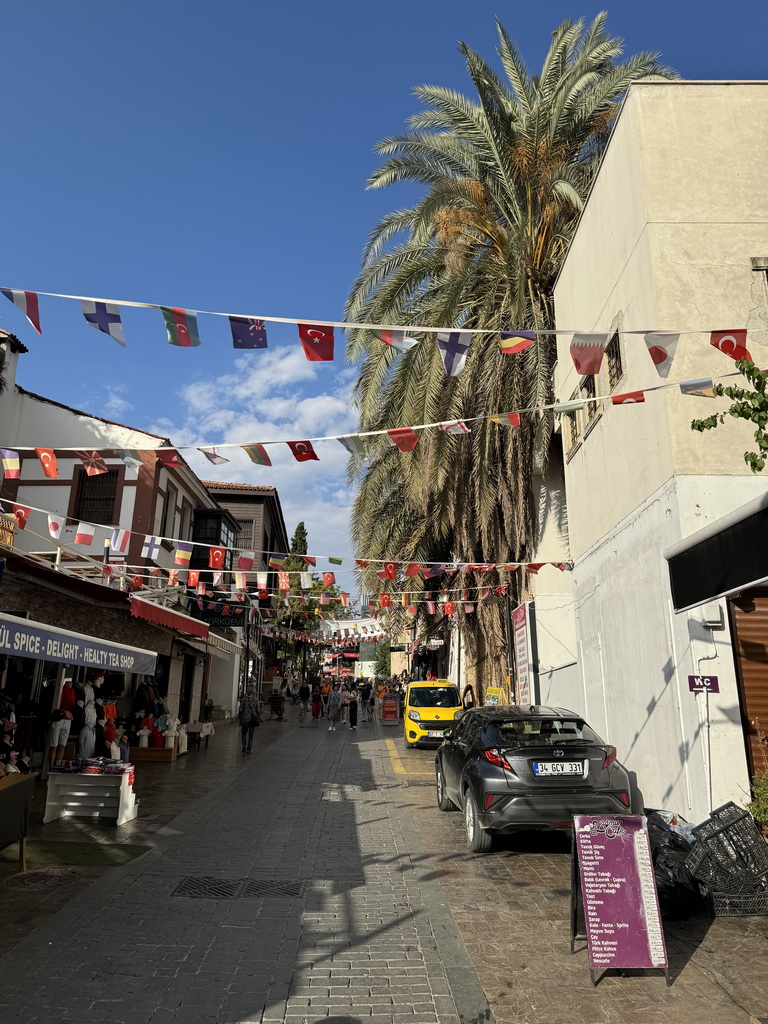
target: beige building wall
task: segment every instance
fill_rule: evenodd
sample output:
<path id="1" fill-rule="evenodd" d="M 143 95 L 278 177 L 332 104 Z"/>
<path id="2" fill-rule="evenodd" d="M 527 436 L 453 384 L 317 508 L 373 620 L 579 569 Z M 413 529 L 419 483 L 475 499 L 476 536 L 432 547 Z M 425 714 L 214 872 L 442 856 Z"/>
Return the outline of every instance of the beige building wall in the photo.
<path id="1" fill-rule="evenodd" d="M 620 407 L 604 402 L 593 417 L 581 416 L 577 440 L 566 444 L 565 475 L 580 687 L 555 690 L 551 697 L 569 706 L 577 702 L 637 776 L 649 806 L 670 806 L 697 820 L 726 799 L 746 800 L 748 782 L 729 629 L 707 630 L 701 610 L 673 614 L 663 549 L 765 491 L 765 479 L 753 476 L 743 460 L 754 428 L 733 420 L 704 435 L 690 430 L 690 421 L 726 407 L 726 401 L 684 396 L 676 389 L 647 394 L 645 403 Z M 680 331 L 681 336 L 668 382 L 734 373 L 736 364 L 709 345 L 709 331 L 751 327 L 748 348 L 763 366 L 768 355 L 764 277 L 752 272 L 751 257 L 768 255 L 768 83 L 646 83 L 631 87 L 555 290 L 557 328 L 619 333 L 623 372 L 612 393 L 642 390 L 661 383 L 638 330 Z M 570 333 L 559 334 L 556 393 L 562 402 L 579 392 L 581 381 L 569 356 Z M 709 707 L 687 690 L 687 674 L 718 674 L 721 692 Z M 605 374 L 599 394 L 609 394 Z"/>

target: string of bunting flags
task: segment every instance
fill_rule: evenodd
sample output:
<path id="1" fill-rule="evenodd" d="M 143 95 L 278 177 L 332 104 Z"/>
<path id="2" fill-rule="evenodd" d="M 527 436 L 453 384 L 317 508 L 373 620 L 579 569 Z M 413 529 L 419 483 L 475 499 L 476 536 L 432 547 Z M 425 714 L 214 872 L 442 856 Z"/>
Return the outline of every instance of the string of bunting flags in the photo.
<path id="1" fill-rule="evenodd" d="M 471 434 L 471 424 L 486 420 L 504 427 L 520 426 L 522 415 L 550 410 L 557 415 L 567 415 L 581 410 L 587 405 L 611 401 L 612 406 L 644 403 L 646 394 L 677 388 L 683 395 L 714 398 L 714 382 L 740 376 L 739 371 L 712 377 L 656 385 L 639 390 L 606 396 L 586 396 L 571 400 L 511 411 L 402 427 L 359 432 L 354 434 L 320 436 L 303 440 L 265 440 L 260 442 L 170 446 L 162 446 L 146 449 L 117 449 L 113 447 L 81 449 L 74 447 L 43 447 L 16 445 L 14 449 L 0 447 L 0 479 L 19 479 L 21 469 L 21 453 L 35 453 L 47 478 L 58 478 L 58 458 L 77 456 L 89 476 L 108 473 L 106 458 L 119 458 L 127 468 L 137 469 L 155 459 L 168 468 L 177 468 L 185 465 L 179 452 L 195 450 L 201 453 L 213 464 L 224 464 L 232 460 L 221 454 L 221 449 L 242 449 L 253 463 L 262 466 L 272 466 L 266 446 L 287 445 L 297 462 L 320 461 L 313 445 L 318 442 L 337 441 L 351 454 L 363 458 L 368 457 L 364 439 L 386 435 L 389 443 L 404 453 L 412 452 L 418 444 L 418 431 L 436 429 L 450 435 Z"/>
<path id="2" fill-rule="evenodd" d="M 68 525 L 66 515 L 0 497 L 0 508 L 14 516 L 17 529 L 23 531 L 28 528 L 32 512 L 46 517 L 48 535 L 60 544 L 94 552 L 108 549 L 107 561 L 127 555 L 131 536 L 142 540 L 141 558 L 154 560 L 159 554 L 164 541 L 172 546 L 174 566 L 189 570 L 192 553 L 195 547 L 209 550 L 209 569 L 216 571 L 230 571 L 244 579 L 255 575 L 257 585 L 261 590 L 266 584 L 268 571 L 253 570 L 257 555 L 269 554 L 267 561 L 269 569 L 276 570 L 284 582 L 299 575 L 303 589 L 311 589 L 314 574 L 305 570 L 285 570 L 288 553 L 251 550 L 149 534 L 83 521 Z M 382 566 L 375 571 L 381 580 L 396 581 L 401 573 L 405 579 L 421 576 L 425 579 L 435 578 L 447 572 L 483 573 L 494 570 L 511 571 L 521 568 L 533 573 L 545 565 L 553 565 L 562 570 L 572 567 L 570 562 L 527 563 L 523 562 L 473 563 L 455 562 L 445 563 L 380 559 L 353 559 L 354 566 L 342 568 L 344 560 L 337 556 L 305 554 L 300 556 L 309 568 L 316 568 L 318 560 L 326 560 L 334 569 L 319 572 L 325 587 L 336 585 L 336 573 L 357 573 L 374 566 Z M 44 534 L 36 533 L 30 527 L 30 533 L 45 538 Z M 279 590 L 291 588 L 289 582 Z"/>
<path id="3" fill-rule="evenodd" d="M 21 311 L 38 334 L 42 334 L 38 296 L 80 301 L 85 322 L 126 347 L 120 307 L 158 310 L 162 313 L 168 344 L 181 348 L 198 348 L 202 345 L 198 322 L 199 315 L 224 317 L 228 320 L 234 350 L 264 350 L 268 348 L 266 323 L 292 324 L 297 328 L 299 341 L 307 359 L 314 362 L 331 362 L 335 355 L 335 330 L 368 330 L 397 353 L 404 354 L 421 342 L 414 335 L 434 335 L 446 374 L 459 377 L 464 368 L 473 335 L 498 335 L 501 354 L 519 354 L 535 343 L 537 336 L 572 335 L 570 353 L 579 374 L 597 373 L 610 336 L 607 332 L 583 331 L 568 329 L 505 330 L 481 328 L 470 330 L 419 325 L 396 326 L 359 322 L 332 321 L 196 310 L 167 305 L 1 287 L 0 291 Z M 642 329 L 622 331 L 626 335 L 643 335 L 650 356 L 660 376 L 667 377 L 680 335 L 710 333 L 710 344 L 735 359 L 751 358 L 746 347 L 747 329 L 667 331 Z"/>

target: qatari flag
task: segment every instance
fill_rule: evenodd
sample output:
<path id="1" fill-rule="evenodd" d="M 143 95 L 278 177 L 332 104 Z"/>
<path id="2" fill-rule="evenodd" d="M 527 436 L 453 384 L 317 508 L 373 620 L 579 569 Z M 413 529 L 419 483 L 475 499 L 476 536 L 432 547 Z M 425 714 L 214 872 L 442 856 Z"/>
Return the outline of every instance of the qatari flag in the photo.
<path id="1" fill-rule="evenodd" d="M 570 349 L 570 353 L 577 373 L 584 375 L 594 375 L 599 373 L 606 345 L 608 341 L 608 335 L 604 333 L 577 333 L 573 335 Z"/>
<path id="2" fill-rule="evenodd" d="M 228 316 L 232 334 L 233 344 L 234 349 L 264 349 L 268 347 L 265 325 L 262 319 Z"/>
<path id="3" fill-rule="evenodd" d="M 38 334 L 42 334 L 39 321 L 38 296 L 35 292 L 4 288 L 0 288 L 3 294 L 22 311 Z"/>

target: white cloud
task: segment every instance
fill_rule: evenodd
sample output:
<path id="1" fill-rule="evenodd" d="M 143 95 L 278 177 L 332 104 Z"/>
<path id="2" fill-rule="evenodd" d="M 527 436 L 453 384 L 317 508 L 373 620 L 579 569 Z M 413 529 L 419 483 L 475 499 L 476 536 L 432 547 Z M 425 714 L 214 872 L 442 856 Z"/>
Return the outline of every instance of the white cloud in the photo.
<path id="1" fill-rule="evenodd" d="M 328 387 L 313 394 L 321 376 L 328 377 L 328 365 L 308 362 L 300 349 L 290 347 L 237 357 L 236 372 L 184 385 L 180 393 L 184 415 L 182 422 L 161 418 L 149 429 L 171 438 L 178 446 L 299 440 L 352 432 L 358 423 L 352 401 L 352 386 L 357 373 L 350 367 L 335 373 Z M 271 444 L 266 448 L 273 464 L 270 468 L 255 465 L 237 448 L 219 450 L 231 462 L 214 467 L 200 452 L 184 451 L 185 458 L 200 477 L 222 481 L 268 484 L 278 489 L 289 537 L 300 519 L 306 523 L 311 553 L 351 558 L 352 548 L 347 531 L 353 496 L 345 481 L 348 453 L 338 441 L 317 442 L 314 447 L 320 461 L 297 463 L 287 445 Z M 339 575 L 339 584 L 351 589 L 354 577 Z"/>
<path id="2" fill-rule="evenodd" d="M 133 409 L 133 404 L 125 397 L 128 391 L 127 385 L 117 384 L 115 385 L 106 385 L 103 390 L 103 396 L 96 400 L 100 406 L 104 416 L 111 419 L 124 417 L 127 412 Z"/>

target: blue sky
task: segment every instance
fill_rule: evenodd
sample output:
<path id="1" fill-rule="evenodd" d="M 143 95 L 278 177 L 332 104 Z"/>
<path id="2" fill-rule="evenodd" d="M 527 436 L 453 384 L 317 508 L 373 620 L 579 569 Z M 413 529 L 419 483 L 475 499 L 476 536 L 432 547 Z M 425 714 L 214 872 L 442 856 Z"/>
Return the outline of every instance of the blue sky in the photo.
<path id="1" fill-rule="evenodd" d="M 2 54 L 5 98 L 3 238 L 1 284 L 19 288 L 153 302 L 199 309 L 338 320 L 367 235 L 382 214 L 413 199 L 407 189 L 367 193 L 364 182 L 377 164 L 374 143 L 400 129 L 418 107 L 411 88 L 424 82 L 469 90 L 456 40 L 462 39 L 490 59 L 495 48 L 494 14 L 505 23 L 532 68 L 539 66 L 553 28 L 567 17 L 593 17 L 602 5 L 547 2 L 537 4 L 404 0 L 384 4 L 239 2 L 184 0 L 29 0 L 4 6 Z M 225 320 L 200 316 L 201 350 L 168 347 L 160 311 L 124 311 L 126 350 L 86 325 L 76 302 L 41 298 L 42 339 L 3 298 L 0 327 L 16 333 L 32 350 L 20 363 L 19 384 L 53 399 L 145 429 L 167 432 L 176 443 L 251 441 L 340 433 L 355 428 L 349 398 L 354 372 L 339 356 L 333 364 L 307 364 L 292 326 L 271 327 L 269 352 L 234 353 Z M 610 10 L 609 29 L 625 39 L 626 53 L 653 48 L 686 79 L 753 79 L 765 77 L 766 5 L 738 0 L 728 3 L 649 0 L 641 4 L 622 2 Z M 202 476 L 273 484 L 280 490 L 289 533 L 301 517 L 307 521 L 311 551 L 351 554 L 345 525 L 351 497 L 344 481 L 346 454 L 336 442 L 317 446 L 320 463 L 295 464 L 287 447 L 274 453 L 272 469 L 253 468 L 244 455 L 219 468 L 192 461 Z"/>

